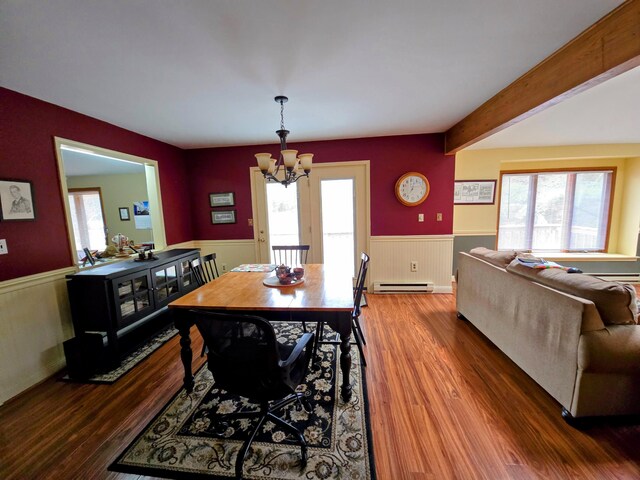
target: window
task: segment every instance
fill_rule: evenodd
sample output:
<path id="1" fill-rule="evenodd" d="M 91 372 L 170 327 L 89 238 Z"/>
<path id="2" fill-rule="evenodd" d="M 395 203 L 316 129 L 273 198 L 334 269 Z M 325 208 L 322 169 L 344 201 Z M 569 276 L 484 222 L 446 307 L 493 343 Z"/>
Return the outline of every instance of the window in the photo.
<path id="1" fill-rule="evenodd" d="M 106 237 L 106 228 L 104 220 L 100 188 L 92 188 L 90 189 L 69 189 L 69 199 L 70 211 L 76 243 L 75 247 L 78 254 L 79 258 L 84 257 L 83 248 L 88 248 L 91 250 L 104 250 L 107 244 Z"/>
<path id="2" fill-rule="evenodd" d="M 503 173 L 501 179 L 501 191 L 498 236 L 498 249 L 532 250 L 539 251 L 577 251 L 592 252 L 605 251 L 609 224 L 609 208 L 612 198 L 614 170 L 591 170 L 589 171 L 559 171 L 516 173 Z"/>

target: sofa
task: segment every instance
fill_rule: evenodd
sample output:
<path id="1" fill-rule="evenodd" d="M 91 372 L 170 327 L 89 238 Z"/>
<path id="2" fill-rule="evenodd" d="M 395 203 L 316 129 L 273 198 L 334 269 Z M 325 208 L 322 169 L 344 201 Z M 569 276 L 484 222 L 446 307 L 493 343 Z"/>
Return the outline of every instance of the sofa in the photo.
<path id="1" fill-rule="evenodd" d="M 576 425 L 586 417 L 640 414 L 640 331 L 636 293 L 633 286 L 607 281 L 581 273 L 569 273 L 563 268 L 531 268 L 524 265 L 516 252 L 504 252 L 477 247 L 468 253 L 461 252 L 458 259 L 456 300 L 458 315 L 471 323 L 555 399 L 561 404 L 563 416 L 568 423 Z"/>

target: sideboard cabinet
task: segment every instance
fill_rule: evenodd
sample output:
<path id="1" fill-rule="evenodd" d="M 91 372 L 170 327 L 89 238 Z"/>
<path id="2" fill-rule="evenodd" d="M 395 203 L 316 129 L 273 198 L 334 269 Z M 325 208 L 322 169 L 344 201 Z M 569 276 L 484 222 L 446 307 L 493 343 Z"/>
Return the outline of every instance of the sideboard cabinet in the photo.
<path id="1" fill-rule="evenodd" d="M 76 338 L 101 335 L 104 353 L 100 363 L 113 367 L 120 364 L 120 342 L 126 335 L 151 322 L 167 310 L 166 306 L 172 301 L 194 289 L 198 286 L 190 265 L 191 260 L 199 258 L 199 249 L 175 249 L 164 252 L 156 253 L 154 260 L 129 260 L 106 265 L 67 276 L 67 284 L 74 328 Z"/>

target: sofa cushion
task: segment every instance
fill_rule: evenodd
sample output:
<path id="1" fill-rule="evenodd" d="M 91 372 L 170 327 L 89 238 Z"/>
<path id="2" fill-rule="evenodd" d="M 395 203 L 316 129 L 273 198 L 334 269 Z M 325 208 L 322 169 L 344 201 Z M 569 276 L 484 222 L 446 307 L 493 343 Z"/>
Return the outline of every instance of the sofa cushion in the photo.
<path id="1" fill-rule="evenodd" d="M 499 251 L 493 250 L 483 247 L 478 247 L 471 249 L 469 253 L 473 256 L 484 260 L 499 267 L 504 268 L 512 262 L 516 257 L 517 253 L 513 250 L 507 251 Z"/>
<path id="2" fill-rule="evenodd" d="M 531 268 L 523 265 L 516 259 L 506 267 L 507 271 L 530 279 L 536 282 L 557 290 L 592 301 L 596 306 L 604 324 L 619 324 L 624 325 L 638 323 L 638 308 L 636 302 L 636 293 L 634 287 L 616 282 L 605 281 L 595 277 L 578 273 L 568 273 L 564 270 L 556 268 L 545 269 Z"/>

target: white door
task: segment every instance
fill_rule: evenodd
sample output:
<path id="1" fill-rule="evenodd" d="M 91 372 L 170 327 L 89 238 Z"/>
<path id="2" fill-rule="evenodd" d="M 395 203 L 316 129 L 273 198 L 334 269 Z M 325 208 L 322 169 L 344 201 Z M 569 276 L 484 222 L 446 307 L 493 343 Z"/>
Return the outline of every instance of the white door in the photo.
<path id="1" fill-rule="evenodd" d="M 314 165 L 310 178 L 305 178 L 287 187 L 273 183 L 267 183 L 257 168 L 252 170 L 252 184 L 254 215 L 254 233 L 257 241 L 256 254 L 259 262 L 271 263 L 271 244 L 307 244 L 311 245 L 308 263 L 321 263 L 339 265 L 349 265 L 356 271 L 360 251 L 367 251 L 369 228 L 369 197 L 368 192 L 369 162 L 343 162 L 319 164 Z"/>

